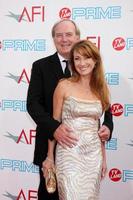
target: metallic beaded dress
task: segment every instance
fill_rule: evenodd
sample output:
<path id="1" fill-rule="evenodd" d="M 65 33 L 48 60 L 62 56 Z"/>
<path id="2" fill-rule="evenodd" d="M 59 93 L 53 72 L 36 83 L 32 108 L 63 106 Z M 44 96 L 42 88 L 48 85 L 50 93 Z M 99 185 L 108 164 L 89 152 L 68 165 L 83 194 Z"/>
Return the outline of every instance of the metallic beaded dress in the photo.
<path id="1" fill-rule="evenodd" d="M 100 139 L 98 135 L 99 120 L 102 114 L 102 108 L 100 100 L 84 100 L 69 96 L 64 101 L 62 113 L 62 121 L 71 128 L 73 133 L 77 135 L 79 138 L 78 144 L 71 148 L 68 147 L 64 148 L 60 146 L 62 145 L 57 144 L 56 151 L 56 170 L 58 187 L 59 197 L 60 200 L 98 200 L 99 194 L 101 174 L 102 160 L 102 154 L 101 143 Z"/>

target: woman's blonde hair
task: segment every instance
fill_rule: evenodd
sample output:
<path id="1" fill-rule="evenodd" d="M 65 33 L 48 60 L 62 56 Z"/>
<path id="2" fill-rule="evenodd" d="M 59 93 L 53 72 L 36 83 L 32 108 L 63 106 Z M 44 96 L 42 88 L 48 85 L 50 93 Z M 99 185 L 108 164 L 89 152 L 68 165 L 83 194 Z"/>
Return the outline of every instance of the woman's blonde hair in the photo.
<path id="1" fill-rule="evenodd" d="M 92 58 L 94 62 L 96 62 L 94 69 L 93 69 L 90 81 L 90 86 L 92 93 L 94 93 L 98 99 L 100 99 L 102 104 L 103 110 L 104 111 L 108 109 L 110 105 L 109 91 L 107 85 L 104 74 L 103 66 L 101 56 L 98 48 L 93 43 L 88 40 L 84 40 L 77 42 L 72 48 L 70 54 L 70 62 L 72 70 L 73 75 L 72 78 L 73 81 L 78 81 L 80 76 L 76 70 L 75 68 L 74 61 L 74 52 L 78 52 L 81 55 L 87 57 Z"/>

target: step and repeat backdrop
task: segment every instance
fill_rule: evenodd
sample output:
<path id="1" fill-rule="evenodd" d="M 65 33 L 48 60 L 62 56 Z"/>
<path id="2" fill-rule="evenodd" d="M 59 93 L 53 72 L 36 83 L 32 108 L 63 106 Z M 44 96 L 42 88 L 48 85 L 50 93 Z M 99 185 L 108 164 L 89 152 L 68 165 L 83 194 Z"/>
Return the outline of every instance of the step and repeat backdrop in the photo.
<path id="1" fill-rule="evenodd" d="M 114 129 L 112 139 L 106 144 L 106 148 L 108 165 L 108 172 L 106 177 L 101 184 L 101 195 L 100 200 L 133 200 L 133 30 L 132 26 L 133 22 L 133 0 L 114 0 L 110 1 L 104 0 L 100 1 L 94 0 L 86 0 L 82 1 L 70 0 L 47 0 L 43 1 L 27 0 L 1 0 L 0 3 L 0 200 L 30 200 L 37 199 L 37 191 L 39 180 L 38 171 L 38 167 L 32 164 L 33 158 L 34 146 L 36 134 L 35 130 L 36 126 L 26 111 L 26 98 L 31 72 L 32 63 L 36 60 L 54 53 L 55 51 L 51 35 L 51 29 L 54 23 L 60 19 L 67 18 L 74 20 L 81 31 L 81 39 L 87 38 L 96 44 L 100 50 L 103 58 L 105 70 L 105 76 L 111 92 L 112 100 L 112 111 L 114 122 Z"/>

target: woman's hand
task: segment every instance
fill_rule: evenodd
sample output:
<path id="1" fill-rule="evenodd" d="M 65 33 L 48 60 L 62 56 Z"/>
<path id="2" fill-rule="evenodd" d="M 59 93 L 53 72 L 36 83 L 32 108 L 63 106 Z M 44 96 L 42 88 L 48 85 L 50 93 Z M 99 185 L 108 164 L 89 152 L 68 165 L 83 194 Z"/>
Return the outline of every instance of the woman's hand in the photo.
<path id="1" fill-rule="evenodd" d="M 43 176 L 46 178 L 48 175 L 48 169 L 49 169 L 53 168 L 54 170 L 55 166 L 54 163 L 54 159 L 52 159 L 48 157 L 43 161 L 42 166 Z"/>
<path id="2" fill-rule="evenodd" d="M 106 159 L 103 159 L 102 165 L 101 178 L 102 179 L 106 176 L 107 170 L 107 166 Z"/>

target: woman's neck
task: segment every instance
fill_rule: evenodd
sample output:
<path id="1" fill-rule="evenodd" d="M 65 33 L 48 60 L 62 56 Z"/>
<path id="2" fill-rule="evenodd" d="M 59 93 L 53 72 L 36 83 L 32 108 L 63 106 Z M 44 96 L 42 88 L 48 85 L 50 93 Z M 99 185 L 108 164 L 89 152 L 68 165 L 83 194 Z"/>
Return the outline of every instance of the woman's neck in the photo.
<path id="1" fill-rule="evenodd" d="M 80 77 L 78 81 L 81 86 L 86 89 L 90 89 L 90 79 L 87 77 Z"/>

